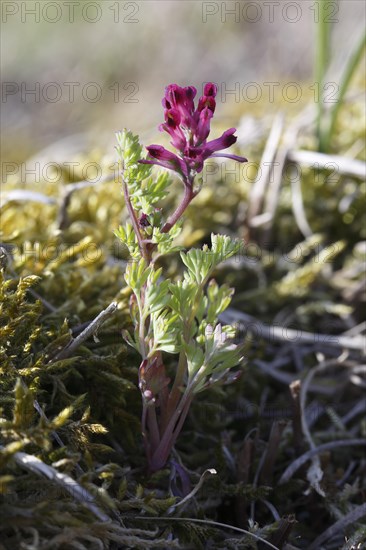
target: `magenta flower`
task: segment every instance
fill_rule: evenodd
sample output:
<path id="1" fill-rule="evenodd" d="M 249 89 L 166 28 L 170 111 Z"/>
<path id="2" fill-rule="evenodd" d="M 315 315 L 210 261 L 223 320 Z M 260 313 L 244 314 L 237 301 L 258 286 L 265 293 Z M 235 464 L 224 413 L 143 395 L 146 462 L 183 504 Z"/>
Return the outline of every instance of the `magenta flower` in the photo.
<path id="1" fill-rule="evenodd" d="M 216 84 L 209 83 L 204 86 L 204 94 L 199 100 L 197 108 L 195 108 L 194 101 L 197 91 L 195 87 L 191 86 L 183 88 L 175 84 L 168 85 L 162 103 L 164 108 L 165 122 L 159 126 L 160 131 L 165 131 L 171 136 L 171 143 L 179 154 L 172 153 L 159 145 L 151 145 L 147 147 L 149 155 L 147 159 L 139 162 L 146 164 L 155 164 L 178 172 L 186 186 L 192 186 L 194 176 L 202 171 L 204 165 L 204 161 L 211 157 L 225 157 L 241 162 L 247 162 L 246 158 L 235 155 L 218 152 L 229 147 L 235 143 L 237 138 L 234 134 L 236 129 L 232 128 L 224 132 L 220 138 L 206 142 L 210 132 L 210 123 L 215 110 L 217 89 Z"/>

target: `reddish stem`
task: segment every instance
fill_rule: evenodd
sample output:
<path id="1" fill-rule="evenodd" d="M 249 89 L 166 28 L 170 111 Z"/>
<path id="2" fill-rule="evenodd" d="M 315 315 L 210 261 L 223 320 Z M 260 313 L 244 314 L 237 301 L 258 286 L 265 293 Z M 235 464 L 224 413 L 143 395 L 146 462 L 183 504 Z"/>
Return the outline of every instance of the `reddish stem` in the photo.
<path id="1" fill-rule="evenodd" d="M 151 471 L 156 471 L 164 467 L 183 425 L 189 409 L 193 396 L 194 395 L 184 394 L 178 403 L 179 394 L 179 390 L 176 379 L 171 397 L 165 387 L 160 393 L 160 415 L 159 422 L 156 413 L 156 406 L 152 404 L 149 406 L 144 405 L 142 421 L 145 444 Z M 153 247 L 143 239 L 140 230 L 138 221 L 130 200 L 127 185 L 123 179 L 123 189 L 126 204 L 138 242 L 141 254 L 149 264 L 153 260 L 151 259 Z M 162 233 L 168 233 L 181 217 L 188 206 L 197 193 L 193 191 L 193 181 L 188 179 L 184 181 L 185 191 L 182 200 L 176 209 L 161 229 Z M 164 431 L 160 433 L 159 427 Z M 155 368 L 152 364 L 151 368 Z"/>
<path id="2" fill-rule="evenodd" d="M 159 446 L 152 454 L 149 465 L 151 471 L 156 471 L 164 467 L 168 459 L 177 438 L 182 428 L 190 407 L 191 402 L 193 398 L 193 393 L 185 393 L 183 396 L 177 408 L 174 412 L 167 427 L 162 435 Z"/>
<path id="3" fill-rule="evenodd" d="M 180 218 L 190 203 L 197 193 L 194 192 L 191 184 L 185 184 L 185 192 L 183 198 L 181 202 L 168 220 L 164 225 L 162 229 L 162 233 L 166 233 L 170 231 L 170 230 Z"/>

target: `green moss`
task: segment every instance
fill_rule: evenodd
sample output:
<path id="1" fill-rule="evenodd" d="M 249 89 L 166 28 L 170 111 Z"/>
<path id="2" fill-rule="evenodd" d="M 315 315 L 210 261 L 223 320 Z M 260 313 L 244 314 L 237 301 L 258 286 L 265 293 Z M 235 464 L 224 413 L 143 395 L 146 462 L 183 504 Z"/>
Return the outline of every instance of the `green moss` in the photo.
<path id="1" fill-rule="evenodd" d="M 360 505 L 365 487 L 361 466 L 362 448 L 352 448 L 353 470 L 349 471 L 350 453 L 341 449 L 321 456 L 327 498 L 308 490 L 307 465 L 282 486 L 277 483 L 288 465 L 310 446 L 303 437 L 298 446 L 294 434 L 288 384 L 294 378 L 304 379 L 323 357 L 331 360 L 340 355 L 343 349 L 305 347 L 299 339 L 268 340 L 257 330 L 248 345 L 247 361 L 237 382 L 198 396 L 176 448 L 194 486 L 206 468 L 218 470 L 186 505 L 171 512 L 172 505 L 180 499 L 171 495 L 176 482 L 166 470 L 148 478 L 140 428 L 140 397 L 137 385 L 139 357 L 126 346 L 120 333 L 130 325 L 128 299 L 123 277 L 127 258 L 113 234 L 125 215 L 119 184 L 113 181 L 73 192 L 63 229 L 59 230 L 59 204 L 41 204 L 27 200 L 6 202 L 1 211 L 1 239 L 6 251 L 1 253 L 0 294 L 0 364 L 1 450 L 0 504 L 2 544 L 8 550 L 26 545 L 36 549 L 103 548 L 235 548 L 259 548 L 253 537 L 210 525 L 190 523 L 189 518 L 229 523 L 273 541 L 279 525 L 266 501 L 283 517 L 294 512 L 297 522 L 289 533 L 289 542 L 304 549 L 336 519 Z M 180 244 L 191 246 L 207 242 L 210 232 L 224 232 L 243 238 L 243 253 L 215 273 L 216 279 L 236 288 L 233 306 L 269 325 L 279 326 L 336 337 L 364 321 L 363 292 L 365 230 L 362 216 L 365 205 L 365 186 L 358 179 L 324 170 L 303 169 L 301 176 L 302 199 L 307 220 L 315 236 L 303 238 L 292 212 L 291 180 L 284 175 L 271 234 L 259 228 L 250 244 L 246 241 L 245 210 L 252 182 L 219 175 L 209 179 L 189 210 Z M 310 429 L 316 445 L 345 437 L 365 437 L 365 428 L 357 411 L 348 422 L 341 419 L 362 400 L 361 372 L 350 379 L 348 369 L 314 379 L 309 398 L 319 415 Z M 96 505 L 111 518 L 109 523 L 98 520 L 88 507 L 50 480 L 19 466 L 14 457 L 22 451 L 70 476 L 92 495 Z M 345 104 L 338 120 L 334 152 L 342 156 L 361 137 L 359 102 Z M 54 360 L 59 352 L 114 300 L 119 307 L 102 326 L 95 338 L 89 338 L 68 358 Z M 278 415 L 285 423 L 268 485 L 260 477 L 261 462 L 271 439 L 271 428 Z M 71 182 L 66 172 L 61 183 L 42 182 L 42 193 L 58 201 Z M 365 531 L 358 522 L 353 531 L 346 527 L 343 535 L 356 545 L 365 541 Z M 348 350 L 349 370 L 362 362 L 360 349 Z M 295 148 L 314 148 L 312 134 L 302 134 Z M 253 162 L 260 162 L 264 142 L 254 145 L 248 155 Z M 173 255 L 167 268 L 172 277 L 178 274 L 178 263 Z M 166 204 L 171 205 L 182 190 L 177 181 Z M 4 187 L 5 194 L 19 187 L 15 178 Z M 238 339 L 246 333 L 238 320 Z M 255 522 L 247 523 L 254 505 Z M 95 152 L 93 160 L 104 162 Z M 346 485 L 337 483 L 346 475 Z M 365 158 L 361 148 L 357 158 Z"/>

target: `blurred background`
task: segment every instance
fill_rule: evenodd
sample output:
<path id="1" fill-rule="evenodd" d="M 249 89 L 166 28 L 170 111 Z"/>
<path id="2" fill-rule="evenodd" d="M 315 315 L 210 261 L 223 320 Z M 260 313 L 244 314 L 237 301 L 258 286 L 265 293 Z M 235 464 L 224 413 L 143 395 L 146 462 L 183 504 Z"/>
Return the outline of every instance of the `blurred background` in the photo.
<path id="1" fill-rule="evenodd" d="M 217 123 L 236 127 L 243 116 L 263 117 L 263 113 L 273 116 L 279 105 L 282 110 L 299 111 L 303 105 L 316 102 L 318 96 L 313 71 L 315 23 L 319 17 L 317 4 L 312 1 L 280 2 L 240 1 L 200 1 L 180 0 L 50 2 L 43 0 L 39 2 L 3 1 L 2 6 L 1 72 L 2 76 L 2 161 L 19 163 L 36 154 L 56 162 L 96 148 L 111 152 L 114 144 L 114 133 L 123 127 L 130 127 L 147 143 L 156 138 L 158 124 L 162 121 L 161 99 L 166 85 L 173 82 L 183 85 L 194 84 L 200 92 L 205 81 L 215 81 L 219 86 Z M 342 0 L 338 2 L 328 2 L 327 16 L 332 24 L 332 62 L 328 72 L 328 82 L 337 82 L 348 55 L 357 41 L 365 22 L 365 3 L 358 0 Z M 331 87 L 328 92 L 330 102 L 336 90 Z M 255 131 L 255 126 L 248 125 L 245 129 Z"/>
<path id="2" fill-rule="evenodd" d="M 2 191 L 0 201 L 0 337 L 2 403 L 9 419 L 0 423 L 7 446 L 3 451 L 8 469 L 0 488 L 12 497 L 4 513 L 5 548 L 87 548 L 78 542 L 85 532 L 88 546 L 105 548 L 100 522 L 91 522 L 65 493 L 55 499 L 55 482 L 16 472 L 9 456 L 26 445 L 46 463 L 74 475 L 109 509 L 111 499 L 128 527 L 147 529 L 135 519 L 146 514 L 156 516 L 165 514 L 162 476 L 146 487 L 147 500 L 141 498 L 140 397 L 137 392 L 139 356 L 124 345 L 120 332 L 131 327 L 129 292 L 123 281 L 129 254 L 114 232 L 128 216 L 120 188 L 120 173 L 110 170 L 117 158 L 115 132 L 127 126 L 146 145 L 170 141 L 157 129 L 163 118 L 162 98 L 166 84 L 196 85 L 199 96 L 206 81 L 218 84 L 217 105 L 210 140 L 234 126 L 239 139 L 229 152 L 249 158 L 246 164 L 221 159 L 206 165 L 202 189 L 186 211 L 184 227 L 176 243 L 186 248 L 209 244 L 212 231 L 240 239 L 240 252 L 214 272 L 215 280 L 236 289 L 231 308 L 223 320 L 235 326 L 238 340 L 245 338 L 248 361 L 237 383 L 199 396 L 182 445 L 182 459 L 198 489 L 209 468 L 216 467 L 220 480 L 191 500 L 192 514 L 232 524 L 235 508 L 237 525 L 267 538 L 278 547 L 291 533 L 291 548 L 321 548 L 332 532 L 339 538 L 326 548 L 360 548 L 365 541 L 364 517 L 365 475 L 364 446 L 336 448 L 341 440 L 365 441 L 364 343 L 366 300 L 365 88 L 364 31 L 366 4 L 363 0 L 242 0 L 238 1 L 161 0 L 1 0 L 1 140 Z M 314 461 L 308 471 L 301 467 L 287 486 L 279 484 L 305 450 L 334 441 L 335 445 L 321 455 L 327 499 L 307 489 L 309 480 L 317 488 L 323 475 Z M 71 351 L 70 340 L 114 301 L 119 307 L 93 338 Z M 173 177 L 168 197 L 159 203 L 165 220 L 183 192 L 180 180 Z M 166 277 L 175 280 L 183 271 L 178 253 L 160 259 Z M 52 423 L 35 424 L 30 414 L 34 395 Z M 211 547 L 209 529 L 199 532 L 187 523 L 190 535 Z M 53 429 L 59 429 L 66 446 L 57 450 L 51 443 Z M 69 349 L 66 361 L 58 361 L 61 349 Z M 139 548 L 150 548 L 151 538 Z M 349 540 L 342 529 L 349 526 Z"/>

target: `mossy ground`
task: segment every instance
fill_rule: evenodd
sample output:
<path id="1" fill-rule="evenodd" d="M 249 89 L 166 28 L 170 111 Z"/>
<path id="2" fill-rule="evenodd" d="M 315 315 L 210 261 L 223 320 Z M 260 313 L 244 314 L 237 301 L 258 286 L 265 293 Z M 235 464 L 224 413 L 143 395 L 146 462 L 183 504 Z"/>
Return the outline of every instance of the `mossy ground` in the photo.
<path id="1" fill-rule="evenodd" d="M 0 325 L 1 383 L 1 548 L 53 549 L 184 548 L 269 548 L 252 536 L 210 522 L 214 521 L 244 529 L 271 542 L 276 548 L 308 548 L 320 535 L 343 518 L 351 519 L 324 539 L 324 548 L 359 548 L 366 543 L 366 529 L 361 518 L 352 519 L 366 498 L 364 446 L 350 442 L 366 438 L 362 349 L 337 343 L 341 334 L 362 335 L 365 263 L 365 187 L 359 178 L 331 170 L 302 168 L 300 186 L 304 211 L 313 235 L 303 237 L 293 212 L 294 190 L 288 170 L 282 178 L 275 215 L 271 230 L 259 227 L 248 233 L 246 216 L 252 181 L 220 173 L 208 178 L 202 191 L 188 211 L 182 241 L 185 246 L 200 246 L 212 232 L 226 233 L 243 239 L 243 254 L 217 272 L 216 278 L 235 287 L 232 316 L 238 327 L 238 339 L 247 338 L 247 358 L 236 383 L 199 394 L 175 450 L 195 486 L 204 470 L 214 467 L 218 473 L 207 478 L 198 493 L 181 508 L 172 509 L 178 492 L 168 468 L 148 478 L 140 430 L 140 398 L 137 386 L 138 356 L 124 344 L 120 331 L 129 325 L 128 294 L 123 277 L 127 258 L 112 234 L 126 215 L 119 184 L 113 180 L 74 191 L 60 224 L 60 210 L 64 191 L 79 178 L 65 171 L 57 182 L 22 186 L 14 176 L 3 189 L 5 200 L 1 210 L 2 246 Z M 77 481 L 111 520 L 101 522 L 85 504 L 50 480 L 22 467 L 14 459 L 17 452 L 29 453 Z M 366 151 L 362 145 L 362 103 L 356 100 L 344 105 L 332 152 L 346 157 L 353 146 L 354 156 L 364 161 Z M 324 475 L 318 491 L 309 485 L 309 459 L 290 476 L 280 479 L 295 459 L 313 447 L 349 439 L 351 446 L 334 447 L 315 454 Z M 103 324 L 95 338 L 89 338 L 68 358 L 56 359 L 61 349 L 114 300 L 119 309 Z M 13 200 L 12 190 L 40 191 L 50 199 L 49 204 L 25 196 Z M 265 142 L 261 139 L 244 151 L 251 161 L 259 163 Z M 112 154 L 93 153 L 81 162 L 97 161 L 108 174 Z M 304 132 L 291 147 L 313 149 L 314 141 L 311 130 Z M 165 268 L 172 277 L 179 275 L 179 258 L 174 256 Z M 282 328 L 279 337 L 269 336 L 258 322 Z M 171 204 L 181 190 L 177 181 L 171 192 Z M 301 425 L 301 415 L 306 415 L 310 436 Z M 309 382 L 302 405 L 298 392 Z M 256 321 L 241 320 L 238 311 L 253 317 Z M 303 340 L 304 333 L 313 334 L 313 340 Z M 44 414 L 34 408 L 35 399 Z"/>

